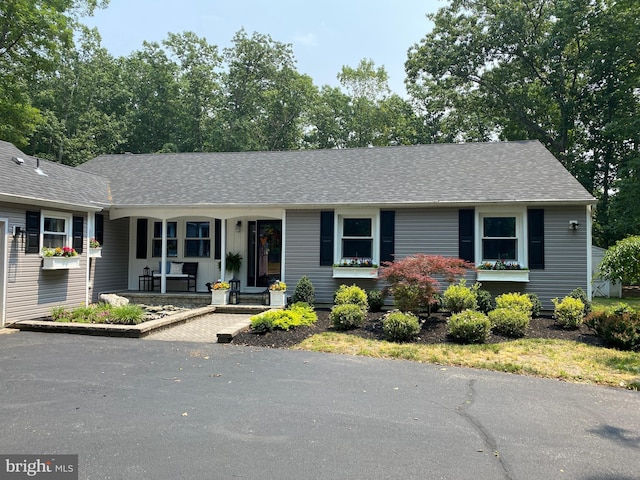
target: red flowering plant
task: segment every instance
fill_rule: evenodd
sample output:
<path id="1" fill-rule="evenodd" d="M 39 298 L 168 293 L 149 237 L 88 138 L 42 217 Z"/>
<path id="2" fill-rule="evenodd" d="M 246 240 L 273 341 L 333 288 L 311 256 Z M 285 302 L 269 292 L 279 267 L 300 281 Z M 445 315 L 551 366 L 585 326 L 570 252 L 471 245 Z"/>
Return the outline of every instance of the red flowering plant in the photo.
<path id="1" fill-rule="evenodd" d="M 42 250 L 42 257 L 71 257 L 79 255 L 73 247 L 64 247 L 54 247 L 56 248 L 44 247 Z"/>
<path id="2" fill-rule="evenodd" d="M 433 305 L 438 302 L 437 296 L 440 292 L 440 285 L 434 276 L 438 276 L 450 283 L 454 282 L 456 278 L 464 275 L 466 271 L 476 269 L 473 264 L 457 258 L 422 254 L 417 254 L 392 262 L 384 262 L 379 276 L 389 283 L 388 289 L 393 296 L 396 307 L 403 311 L 417 313 L 423 311 L 430 312 Z"/>

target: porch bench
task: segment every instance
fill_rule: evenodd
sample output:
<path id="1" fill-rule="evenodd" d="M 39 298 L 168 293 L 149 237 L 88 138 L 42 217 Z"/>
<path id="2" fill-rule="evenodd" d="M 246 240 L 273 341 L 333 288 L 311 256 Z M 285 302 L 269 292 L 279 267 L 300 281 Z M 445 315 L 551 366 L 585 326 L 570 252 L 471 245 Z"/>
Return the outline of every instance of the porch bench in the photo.
<path id="1" fill-rule="evenodd" d="M 167 268 L 168 273 L 166 275 L 166 280 L 179 281 L 185 281 L 186 283 L 187 292 L 192 290 L 196 293 L 196 282 L 197 278 L 198 262 L 180 262 L 182 265 L 182 273 L 171 273 L 171 269 Z M 152 290 L 160 289 L 162 275 L 160 271 L 153 270 L 152 273 Z M 170 262 L 174 264 L 178 262 Z"/>

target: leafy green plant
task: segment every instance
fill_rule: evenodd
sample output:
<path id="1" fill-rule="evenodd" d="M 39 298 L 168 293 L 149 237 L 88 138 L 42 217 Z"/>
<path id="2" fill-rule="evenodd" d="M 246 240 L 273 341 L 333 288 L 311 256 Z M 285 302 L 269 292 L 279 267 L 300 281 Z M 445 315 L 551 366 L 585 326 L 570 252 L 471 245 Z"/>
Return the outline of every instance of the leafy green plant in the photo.
<path id="1" fill-rule="evenodd" d="M 630 236 L 618 242 L 607 250 L 599 267 L 601 277 L 608 280 L 620 281 L 625 284 L 636 284 L 640 283 L 640 236 Z"/>
<path id="2" fill-rule="evenodd" d="M 368 309 L 368 304 L 367 295 L 364 289 L 355 285 L 349 286 L 341 285 L 334 294 L 334 304 L 336 305 L 353 304 L 359 306 L 365 313 Z"/>
<path id="3" fill-rule="evenodd" d="M 489 320 L 491 321 L 492 329 L 495 333 L 508 337 L 515 338 L 519 338 L 525 336 L 530 323 L 530 316 L 524 311 L 519 309 L 501 308 L 497 308 L 488 313 Z"/>
<path id="4" fill-rule="evenodd" d="M 463 276 L 466 271 L 475 267 L 471 264 L 460 259 L 451 257 L 433 256 L 422 254 L 416 254 L 391 262 L 384 262 L 379 274 L 389 285 L 389 291 L 393 297 L 396 308 L 405 311 L 416 313 L 423 311 L 431 312 L 431 308 L 436 302 L 435 296 L 439 293 L 440 286 L 434 276 L 442 276 L 446 282 L 454 282 L 456 278 Z"/>
<path id="5" fill-rule="evenodd" d="M 533 293 L 527 293 L 527 295 L 532 305 L 531 312 L 531 316 L 533 317 L 537 317 L 539 316 L 542 309 L 542 304 L 537 294 Z"/>
<path id="6" fill-rule="evenodd" d="M 315 290 L 313 285 L 310 279 L 307 275 L 303 275 L 300 279 L 296 285 L 293 296 L 293 303 L 302 302 L 312 305 L 315 303 Z"/>
<path id="7" fill-rule="evenodd" d="M 491 323 L 488 317 L 481 312 L 470 310 L 466 310 L 452 315 L 447 322 L 448 334 L 453 340 L 462 343 L 485 343 L 489 336 L 491 328 Z"/>
<path id="8" fill-rule="evenodd" d="M 370 312 L 380 312 L 384 305 L 384 295 L 383 291 L 379 290 L 371 290 L 367 292 L 367 299 Z"/>
<path id="9" fill-rule="evenodd" d="M 138 324 L 144 321 L 144 309 L 138 305 L 131 304 L 112 307 L 109 312 L 109 318 L 108 323 L 134 325 Z"/>
<path id="10" fill-rule="evenodd" d="M 250 317 L 250 328 L 255 333 L 265 333 L 277 329 L 288 331 L 289 329 L 304 326 L 308 326 L 314 324 L 317 320 L 317 315 L 311 306 L 304 302 L 298 302 L 285 310 L 270 310 L 254 316 Z"/>
<path id="11" fill-rule="evenodd" d="M 466 309 L 475 310 L 477 307 L 476 295 L 472 290 L 472 289 L 466 286 L 466 279 L 461 279 L 458 285 L 450 285 L 445 291 L 443 295 L 443 301 L 444 307 L 448 309 L 453 313 L 458 313 Z"/>
<path id="12" fill-rule="evenodd" d="M 565 296 L 561 302 L 556 298 L 551 299 L 554 304 L 554 317 L 559 324 L 564 328 L 568 328 L 573 329 L 578 327 L 583 323 L 584 313 L 584 303 L 579 299 L 568 296 Z"/>
<path id="13" fill-rule="evenodd" d="M 591 312 L 592 306 L 592 302 L 588 298 L 587 293 L 583 289 L 578 287 L 569 293 L 569 297 L 575 298 L 581 300 L 584 305 L 584 313 L 585 315 Z"/>
<path id="14" fill-rule="evenodd" d="M 477 307 L 478 311 L 486 314 L 491 310 L 495 309 L 496 305 L 494 298 L 488 290 L 478 288 L 475 292 L 476 298 Z"/>
<path id="15" fill-rule="evenodd" d="M 500 295 L 496 298 L 496 308 L 518 309 L 525 312 L 529 316 L 531 316 L 533 307 L 531 299 L 527 294 L 517 293 L 507 293 Z"/>
<path id="16" fill-rule="evenodd" d="M 365 312 L 360 305 L 353 304 L 341 304 L 333 307 L 330 314 L 331 325 L 338 330 L 347 330 L 360 327 L 364 324 L 365 318 Z"/>
<path id="17" fill-rule="evenodd" d="M 53 320 L 57 322 L 67 322 L 71 321 L 71 313 L 63 307 L 53 307 L 50 314 Z"/>
<path id="18" fill-rule="evenodd" d="M 403 313 L 399 311 L 386 313 L 382 321 L 384 335 L 387 340 L 399 342 L 409 341 L 419 334 L 421 328 L 417 317 L 410 313 Z"/>
<path id="19" fill-rule="evenodd" d="M 610 307 L 594 309 L 585 319 L 585 324 L 606 342 L 607 345 L 624 350 L 640 351 L 640 313 L 632 309 L 627 304 L 618 304 Z"/>

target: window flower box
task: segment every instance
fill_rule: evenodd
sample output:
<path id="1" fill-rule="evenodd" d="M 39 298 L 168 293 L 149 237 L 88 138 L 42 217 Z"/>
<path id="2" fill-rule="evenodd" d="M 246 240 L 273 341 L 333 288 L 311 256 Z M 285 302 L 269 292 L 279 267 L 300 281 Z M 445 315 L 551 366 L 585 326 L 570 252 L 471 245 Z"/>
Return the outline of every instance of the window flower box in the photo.
<path id="1" fill-rule="evenodd" d="M 80 268 L 80 257 L 78 256 L 67 257 L 57 256 L 52 256 L 48 257 L 43 257 L 42 270 L 52 270 L 73 269 Z"/>
<path id="2" fill-rule="evenodd" d="M 487 264 L 481 264 L 477 270 L 477 281 L 513 282 L 529 282 L 529 270 L 520 267 L 516 268 L 502 269 L 491 269 L 486 267 Z"/>
<path id="3" fill-rule="evenodd" d="M 378 278 L 378 267 L 376 266 L 369 267 L 361 266 L 333 266 L 333 278 L 369 278 L 374 279 Z"/>
<path id="4" fill-rule="evenodd" d="M 89 250 L 89 258 L 102 258 L 102 249 L 101 247 L 95 248 L 90 247 Z"/>

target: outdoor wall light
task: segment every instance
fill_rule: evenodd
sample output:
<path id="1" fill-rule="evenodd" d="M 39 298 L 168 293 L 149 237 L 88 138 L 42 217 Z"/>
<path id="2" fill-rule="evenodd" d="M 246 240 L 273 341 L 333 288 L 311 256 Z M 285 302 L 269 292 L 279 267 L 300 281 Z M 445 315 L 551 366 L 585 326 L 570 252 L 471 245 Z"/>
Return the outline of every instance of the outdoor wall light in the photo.
<path id="1" fill-rule="evenodd" d="M 576 220 L 570 220 L 569 223 L 569 229 L 572 230 L 577 230 L 579 226 L 579 222 Z"/>
<path id="2" fill-rule="evenodd" d="M 238 220 L 235 225 L 235 231 L 239 233 L 241 230 L 242 225 L 242 221 Z"/>
<path id="3" fill-rule="evenodd" d="M 25 233 L 22 227 L 20 226 L 14 226 L 13 229 L 13 236 L 14 238 L 19 237 L 22 239 Z"/>

